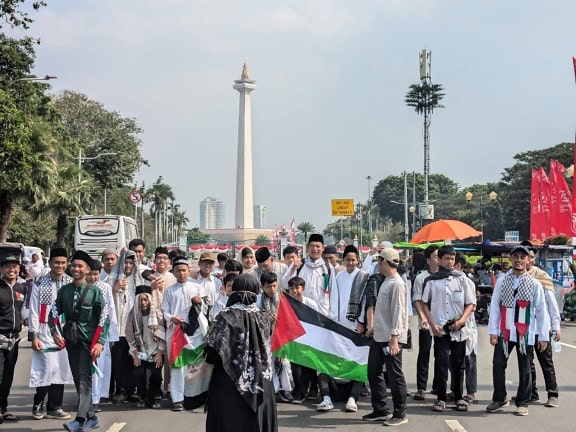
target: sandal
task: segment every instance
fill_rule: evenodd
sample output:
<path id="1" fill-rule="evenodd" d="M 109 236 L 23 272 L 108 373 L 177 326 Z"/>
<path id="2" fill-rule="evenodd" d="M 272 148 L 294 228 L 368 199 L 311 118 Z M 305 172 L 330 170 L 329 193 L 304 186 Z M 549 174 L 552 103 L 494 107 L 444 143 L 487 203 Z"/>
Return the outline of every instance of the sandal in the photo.
<path id="1" fill-rule="evenodd" d="M 7 412 L 6 412 L 2 414 L 2 416 L 4 421 L 8 421 L 15 422 L 19 421 L 19 418 L 15 415 L 11 413 Z"/>
<path id="2" fill-rule="evenodd" d="M 457 401 L 455 409 L 457 410 L 455 411 L 468 411 L 468 403 L 462 399 Z"/>
<path id="3" fill-rule="evenodd" d="M 446 405 L 444 401 L 440 400 L 436 400 L 433 405 L 432 410 L 436 412 L 443 412 L 445 408 Z"/>
<path id="4" fill-rule="evenodd" d="M 466 395 L 466 396 L 463 397 L 463 400 L 469 404 L 477 404 L 478 402 L 478 400 L 474 397 Z"/>

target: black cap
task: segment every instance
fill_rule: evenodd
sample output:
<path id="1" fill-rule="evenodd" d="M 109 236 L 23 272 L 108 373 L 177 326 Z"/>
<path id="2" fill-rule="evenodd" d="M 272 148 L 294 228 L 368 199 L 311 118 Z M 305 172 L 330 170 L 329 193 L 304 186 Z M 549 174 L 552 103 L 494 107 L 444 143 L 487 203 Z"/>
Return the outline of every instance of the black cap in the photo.
<path id="1" fill-rule="evenodd" d="M 343 255 L 343 257 L 347 257 L 345 256 L 349 253 L 354 253 L 357 257 L 359 256 L 359 252 L 357 248 L 353 245 L 347 245 L 344 250 Z"/>
<path id="2" fill-rule="evenodd" d="M 338 252 L 335 246 L 326 246 L 323 252 L 323 255 L 330 254 L 338 255 Z"/>
<path id="3" fill-rule="evenodd" d="M 308 240 L 308 244 L 312 242 L 319 242 L 323 244 L 324 244 L 324 239 L 322 235 L 317 233 L 313 233 L 315 234 L 311 234 Z"/>
<path id="4" fill-rule="evenodd" d="M 255 253 L 255 258 L 257 263 L 262 263 L 269 259 L 271 256 L 270 252 L 267 247 L 260 247 Z"/>
<path id="5" fill-rule="evenodd" d="M 68 256 L 67 252 L 65 248 L 58 247 L 58 248 L 51 249 L 50 254 L 50 259 L 58 257 L 63 257 L 67 258 Z"/>
<path id="6" fill-rule="evenodd" d="M 135 290 L 135 295 L 138 295 L 143 293 L 151 295 L 152 291 L 150 286 L 144 285 L 138 285 Z"/>
<path id="7" fill-rule="evenodd" d="M 81 260 L 85 262 L 90 267 L 92 263 L 92 258 L 85 252 L 81 250 L 77 250 L 72 257 L 72 261 L 77 260 Z"/>

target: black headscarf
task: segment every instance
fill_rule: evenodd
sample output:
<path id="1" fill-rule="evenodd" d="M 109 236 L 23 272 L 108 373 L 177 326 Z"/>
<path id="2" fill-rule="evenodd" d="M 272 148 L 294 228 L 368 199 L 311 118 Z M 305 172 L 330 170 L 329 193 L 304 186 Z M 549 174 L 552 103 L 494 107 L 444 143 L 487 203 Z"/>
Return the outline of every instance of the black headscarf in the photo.
<path id="1" fill-rule="evenodd" d="M 247 273 L 239 275 L 233 282 L 232 292 L 227 302 L 226 306 L 229 307 L 237 303 L 240 303 L 247 306 L 256 302 L 257 296 L 260 290 L 260 286 L 259 282 L 254 275 Z"/>
<path id="2" fill-rule="evenodd" d="M 259 290 L 259 284 L 255 277 L 249 274 L 242 274 L 233 282 L 233 291 L 225 309 L 218 314 L 206 337 L 206 344 L 219 355 L 222 361 L 222 365 L 226 373 L 243 399 L 250 407 L 255 413 L 263 401 L 264 380 L 272 381 L 272 358 L 270 350 L 270 318 L 255 305 L 256 297 Z"/>

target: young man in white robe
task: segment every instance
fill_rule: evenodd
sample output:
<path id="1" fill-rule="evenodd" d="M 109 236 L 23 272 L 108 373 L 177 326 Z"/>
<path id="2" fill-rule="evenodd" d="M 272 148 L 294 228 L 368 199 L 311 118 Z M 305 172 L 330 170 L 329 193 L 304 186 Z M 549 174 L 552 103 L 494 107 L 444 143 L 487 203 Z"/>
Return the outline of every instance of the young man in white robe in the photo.
<path id="1" fill-rule="evenodd" d="M 28 339 L 32 342 L 32 355 L 30 379 L 29 385 L 36 389 L 33 405 L 32 415 L 34 419 L 39 420 L 44 418 L 62 420 L 68 420 L 72 416 L 62 410 L 64 384 L 73 384 L 73 379 L 68 360 L 67 353 L 55 344 L 49 326 L 50 312 L 52 305 L 56 299 L 58 291 L 61 287 L 72 282 L 72 278 L 65 273 L 68 260 L 66 250 L 62 248 L 56 248 L 51 251 L 49 262 L 50 274 L 41 277 L 33 286 L 30 294 L 29 325 Z M 48 395 L 46 407 L 44 402 Z"/>
<path id="2" fill-rule="evenodd" d="M 111 347 L 119 340 L 117 319 L 111 285 L 100 280 L 100 274 L 102 267 L 100 261 L 94 260 L 91 265 L 90 273 L 86 276 L 86 281 L 97 286 L 100 290 L 105 300 L 109 306 L 109 318 L 110 322 L 108 330 L 107 339 L 100 356 L 97 360 L 97 365 L 103 375 L 92 374 L 92 397 L 96 413 L 102 411 L 99 405 L 102 398 L 109 399 L 110 395 L 110 386 L 112 367 Z"/>
<path id="3" fill-rule="evenodd" d="M 172 264 L 173 272 L 177 280 L 177 283 L 167 288 L 164 294 L 163 301 L 161 307 L 166 323 L 166 340 L 169 359 L 172 339 L 176 328 L 184 323 L 188 323 L 188 317 L 192 303 L 203 305 L 203 312 L 206 313 L 207 311 L 200 294 L 201 287 L 195 282 L 189 280 L 190 271 L 188 259 L 181 257 L 176 257 Z M 170 390 L 172 402 L 172 411 L 183 411 L 184 407 L 184 398 L 185 376 L 187 372 L 187 367 L 170 367 Z"/>
<path id="4" fill-rule="evenodd" d="M 369 276 L 367 272 L 363 271 L 358 268 L 359 260 L 359 253 L 357 248 L 352 245 L 350 245 L 345 248 L 343 255 L 343 270 L 336 274 L 335 283 L 330 293 L 330 317 L 351 330 L 356 330 L 363 302 L 364 292 Z M 356 412 L 358 409 L 356 402 L 364 384 L 354 380 L 350 386 L 350 393 L 345 406 L 347 412 Z M 328 394 L 328 401 L 324 400 L 318 408 L 320 409 L 323 404 L 334 407 Z M 321 390 L 329 387 L 326 385 L 321 385 Z M 324 382 L 325 377 L 320 376 Z"/>

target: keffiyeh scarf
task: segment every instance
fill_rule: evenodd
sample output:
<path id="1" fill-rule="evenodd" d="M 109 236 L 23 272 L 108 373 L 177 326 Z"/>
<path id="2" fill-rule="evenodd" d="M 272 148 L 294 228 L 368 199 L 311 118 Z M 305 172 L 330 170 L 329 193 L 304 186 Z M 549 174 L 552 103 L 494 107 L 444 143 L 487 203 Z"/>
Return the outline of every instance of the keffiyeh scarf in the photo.
<path id="1" fill-rule="evenodd" d="M 149 328 L 156 338 L 166 340 L 165 331 L 164 327 L 158 324 L 161 322 L 162 318 L 161 314 L 154 302 L 151 295 L 147 293 L 140 293 L 136 298 L 134 307 L 130 313 L 127 321 L 133 325 L 136 344 L 142 351 L 145 346 L 143 335 L 143 326 L 147 326 Z M 140 307 L 140 296 L 147 296 L 150 303 L 150 307 L 148 315 L 142 315 Z"/>
<path id="2" fill-rule="evenodd" d="M 66 274 L 64 274 L 61 280 L 57 281 L 52 278 L 51 274 L 42 277 L 38 280 L 37 284 L 39 292 L 39 324 L 48 324 L 48 316 L 52 305 L 55 299 L 53 296 L 54 291 L 53 290 L 54 285 L 56 285 L 56 292 L 63 286 L 73 282 L 72 277 Z"/>
<path id="3" fill-rule="evenodd" d="M 526 272 L 517 278 L 511 271 L 503 278 L 500 303 L 500 335 L 499 340 L 507 358 L 508 356 L 508 343 L 512 329 L 517 332 L 518 350 L 525 355 L 528 344 L 531 310 L 531 301 L 533 294 L 533 278 Z M 518 286 L 514 288 L 515 282 L 518 278 Z M 513 322 L 513 329 L 508 323 Z"/>

